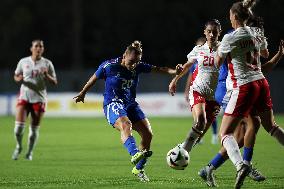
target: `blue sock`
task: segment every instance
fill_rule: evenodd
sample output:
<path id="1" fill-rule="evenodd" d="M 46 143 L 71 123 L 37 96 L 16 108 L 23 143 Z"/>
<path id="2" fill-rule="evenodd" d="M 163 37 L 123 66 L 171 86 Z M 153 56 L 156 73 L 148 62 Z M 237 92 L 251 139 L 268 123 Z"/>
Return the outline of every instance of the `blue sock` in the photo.
<path id="1" fill-rule="evenodd" d="M 217 119 L 215 119 L 212 123 L 212 128 L 213 134 L 217 134 L 218 126 Z"/>
<path id="2" fill-rule="evenodd" d="M 209 164 L 213 165 L 215 169 L 216 169 L 222 165 L 225 161 L 225 160 L 219 152 L 211 161 Z"/>
<path id="3" fill-rule="evenodd" d="M 141 170 L 144 168 L 147 161 L 147 158 L 144 158 L 140 160 L 136 165 L 136 169 Z"/>
<path id="4" fill-rule="evenodd" d="M 250 148 L 244 147 L 243 154 L 243 159 L 246 164 L 250 165 L 251 159 L 252 161 L 253 152 L 253 148 Z"/>
<path id="5" fill-rule="evenodd" d="M 125 140 L 124 146 L 127 150 L 131 156 L 132 156 L 138 152 L 139 151 L 136 145 L 136 144 L 135 140 L 133 136 L 129 136 L 126 141 Z"/>

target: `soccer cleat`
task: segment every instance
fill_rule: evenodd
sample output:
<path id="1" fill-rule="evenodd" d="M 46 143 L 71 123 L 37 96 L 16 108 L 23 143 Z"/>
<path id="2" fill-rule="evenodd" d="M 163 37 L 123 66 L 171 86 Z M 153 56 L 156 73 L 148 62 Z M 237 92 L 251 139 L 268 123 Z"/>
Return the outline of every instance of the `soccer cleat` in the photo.
<path id="1" fill-rule="evenodd" d="M 198 174 L 205 182 L 209 187 L 216 187 L 218 186 L 215 179 L 215 174 L 214 176 L 213 170 L 209 170 L 209 167 L 207 166 L 203 168 L 198 172 Z"/>
<path id="2" fill-rule="evenodd" d="M 13 161 L 14 160 L 18 160 L 18 158 L 22 150 L 22 148 L 16 147 L 16 148 L 13 153 L 12 156 Z"/>
<path id="3" fill-rule="evenodd" d="M 134 155 L 131 157 L 131 163 L 135 165 L 142 159 L 145 158 L 152 156 L 152 151 L 142 150 L 144 151 L 139 151 Z"/>
<path id="4" fill-rule="evenodd" d="M 132 169 L 132 174 L 138 177 L 138 179 L 142 182 L 149 182 L 149 178 L 148 177 L 145 173 L 144 169 L 140 170 L 137 169 L 136 166 Z"/>
<path id="5" fill-rule="evenodd" d="M 28 160 L 32 161 L 32 154 L 26 154 L 25 157 L 26 160 Z"/>
<path id="6" fill-rule="evenodd" d="M 250 171 L 250 166 L 249 166 L 245 164 L 244 164 L 240 167 L 242 168 L 238 171 L 237 172 L 235 185 L 235 189 L 240 189 L 243 184 L 244 181 L 246 177 L 246 175 L 247 177 Z"/>
<path id="7" fill-rule="evenodd" d="M 251 165 L 250 167 L 250 171 L 248 176 L 253 180 L 259 182 L 263 181 L 267 178 L 265 176 L 260 173 L 262 172 L 259 172 L 255 167 L 254 169 Z"/>

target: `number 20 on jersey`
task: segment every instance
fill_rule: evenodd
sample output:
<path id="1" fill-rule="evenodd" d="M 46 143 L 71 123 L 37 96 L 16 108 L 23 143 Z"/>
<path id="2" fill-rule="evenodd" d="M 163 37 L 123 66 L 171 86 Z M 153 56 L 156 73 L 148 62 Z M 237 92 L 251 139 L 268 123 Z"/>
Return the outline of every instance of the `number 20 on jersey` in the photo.
<path id="1" fill-rule="evenodd" d="M 204 56 L 203 65 L 204 66 L 213 66 L 214 64 L 214 57 L 210 56 L 209 58 L 209 56 Z"/>

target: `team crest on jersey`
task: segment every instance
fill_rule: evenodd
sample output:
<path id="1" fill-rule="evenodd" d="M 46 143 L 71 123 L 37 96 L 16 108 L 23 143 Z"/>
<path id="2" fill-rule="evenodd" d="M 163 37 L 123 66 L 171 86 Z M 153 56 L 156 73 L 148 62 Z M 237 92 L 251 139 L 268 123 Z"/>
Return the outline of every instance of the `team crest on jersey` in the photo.
<path id="1" fill-rule="evenodd" d="M 116 76 L 116 77 L 120 77 L 120 72 L 118 72 Z"/>

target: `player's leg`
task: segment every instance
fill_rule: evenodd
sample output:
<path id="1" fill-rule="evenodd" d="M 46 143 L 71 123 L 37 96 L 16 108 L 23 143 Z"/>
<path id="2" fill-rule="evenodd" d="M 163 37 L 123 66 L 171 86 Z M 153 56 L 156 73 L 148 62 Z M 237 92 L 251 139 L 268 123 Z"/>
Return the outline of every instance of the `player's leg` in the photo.
<path id="1" fill-rule="evenodd" d="M 257 182 L 263 181 L 267 178 L 259 172 L 257 169 L 252 166 L 251 162 L 253 155 L 253 151 L 255 143 L 257 133 L 259 129 L 260 125 L 260 119 L 258 116 L 254 115 L 251 116 L 248 116 L 248 117 L 244 123 L 244 127 L 246 127 L 245 131 L 245 135 L 243 135 L 239 138 L 244 139 L 243 160 L 246 165 L 250 166 L 250 171 L 248 176 L 255 181 L 259 181 Z"/>
<path id="2" fill-rule="evenodd" d="M 18 103 L 16 107 L 15 125 L 14 129 L 14 133 L 16 141 L 16 147 L 12 155 L 12 159 L 17 160 L 22 150 L 22 140 L 24 132 L 25 124 L 26 119 L 28 111 L 27 108 L 27 102 L 26 104 L 23 100 L 23 103 Z"/>
<path id="3" fill-rule="evenodd" d="M 187 137 L 183 144 L 183 148 L 189 152 L 190 152 L 192 148 L 198 139 L 199 138 L 201 137 L 206 124 L 207 123 L 206 118 L 205 107 L 205 103 L 198 103 L 194 105 L 192 109 L 193 111 L 194 124 L 189 132 Z"/>
<path id="4" fill-rule="evenodd" d="M 199 138 L 199 140 L 203 137 L 214 122 L 216 119 L 216 117 L 220 111 L 220 105 L 215 101 L 206 101 L 205 111 L 206 117 L 206 121 L 205 128 L 203 130 L 202 134 Z M 217 133 L 216 135 L 216 139 L 218 139 Z"/>
<path id="5" fill-rule="evenodd" d="M 213 144 L 217 144 L 218 142 L 218 134 L 217 129 L 218 131 L 218 126 L 217 119 L 215 119 L 212 123 L 212 134 L 211 143 Z"/>
<path id="6" fill-rule="evenodd" d="M 272 136 L 277 139 L 278 142 L 282 145 L 284 145 L 284 132 L 283 128 L 279 127 L 275 122 L 272 108 L 272 101 L 271 99 L 269 85 L 266 79 L 264 79 L 259 82 L 262 86 L 261 95 L 261 97 L 258 104 L 257 109 L 259 113 L 260 111 L 259 115 L 261 119 L 261 122 L 265 130 Z"/>
<path id="7" fill-rule="evenodd" d="M 209 187 L 213 187 L 218 186 L 215 178 L 214 171 L 221 167 L 229 157 L 228 156 L 225 148 L 223 147 L 221 147 L 220 151 L 215 155 L 213 159 L 209 162 L 207 166 L 203 167 L 198 173 L 198 174 L 205 182 Z M 241 126 L 236 127 L 235 131 L 234 132 L 234 136 L 236 139 L 240 148 L 243 146 L 244 136 L 245 132 L 245 128 L 244 125 L 241 125 L 245 122 L 243 120 L 240 125 Z"/>
<path id="8" fill-rule="evenodd" d="M 25 158 L 29 160 L 32 160 L 32 154 L 36 143 L 38 139 L 39 135 L 40 124 L 45 111 L 45 104 L 43 103 L 36 103 L 32 105 L 31 116 L 31 124 L 29 129 L 28 144 L 28 149 Z"/>
<path id="9" fill-rule="evenodd" d="M 144 154 L 140 152 L 138 148 L 137 147 L 135 139 L 132 134 L 132 123 L 128 117 L 127 118 L 127 113 L 123 104 L 119 102 L 111 102 L 111 103 L 105 106 L 104 107 L 104 112 L 109 124 L 111 125 L 119 131 L 121 136 L 121 141 L 128 152 L 132 157 L 131 156 L 131 161 L 134 165 L 135 164 L 144 157 Z"/>
<path id="10" fill-rule="evenodd" d="M 150 156 L 151 150 L 150 152 L 150 147 L 153 135 L 150 123 L 146 117 L 145 119 L 138 121 L 133 124 L 133 129 L 138 132 L 138 133 L 141 137 L 141 142 L 139 147 L 141 151 L 147 151 L 150 153 L 146 156 Z M 137 176 L 138 176 L 139 179 L 144 182 L 148 182 L 149 180 L 148 176 L 146 174 L 144 169 L 148 159 L 148 157 L 145 157 L 139 161 L 132 170 L 132 173 Z"/>
<path id="11" fill-rule="evenodd" d="M 273 114 L 273 110 L 272 109 L 264 112 L 259 113 L 261 120 L 261 122 L 265 130 L 273 137 L 282 145 L 284 145 L 284 132 L 283 128 L 282 128 L 275 122 Z"/>

